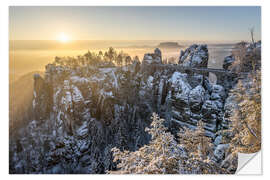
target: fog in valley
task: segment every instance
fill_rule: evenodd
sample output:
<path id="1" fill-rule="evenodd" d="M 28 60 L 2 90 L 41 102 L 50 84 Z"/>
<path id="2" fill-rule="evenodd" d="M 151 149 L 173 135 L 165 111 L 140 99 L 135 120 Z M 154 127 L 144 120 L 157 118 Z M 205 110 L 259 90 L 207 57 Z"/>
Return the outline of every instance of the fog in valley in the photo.
<path id="1" fill-rule="evenodd" d="M 32 40 L 28 41 L 24 40 L 18 40 L 14 41 L 10 41 L 10 50 L 9 54 L 10 60 L 10 82 L 17 80 L 21 76 L 34 71 L 44 71 L 45 66 L 49 63 L 54 61 L 55 56 L 63 57 L 66 56 L 76 57 L 79 55 L 84 55 L 88 50 L 96 52 L 108 50 L 109 47 L 112 47 L 118 51 L 122 51 L 128 54 L 132 57 L 137 56 L 142 60 L 144 54 L 148 52 L 152 52 L 162 41 L 74 41 L 66 43 L 62 43 L 58 41 L 47 41 Z M 232 48 L 234 44 L 212 44 L 214 43 L 208 44 L 207 42 L 209 51 L 209 67 L 221 68 L 225 56 L 229 55 Z M 177 42 L 182 47 L 168 47 L 170 48 L 160 47 L 162 53 L 163 59 L 168 59 L 172 57 L 178 60 L 181 50 L 185 49 L 187 46 L 197 42 Z"/>

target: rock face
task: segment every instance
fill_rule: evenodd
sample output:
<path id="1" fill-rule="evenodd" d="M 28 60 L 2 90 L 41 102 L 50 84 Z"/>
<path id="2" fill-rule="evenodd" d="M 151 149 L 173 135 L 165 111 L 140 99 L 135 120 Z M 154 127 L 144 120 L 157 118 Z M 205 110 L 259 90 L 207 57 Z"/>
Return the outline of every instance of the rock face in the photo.
<path id="1" fill-rule="evenodd" d="M 223 68 L 227 70 L 239 72 L 249 72 L 255 68 L 256 69 L 260 69 L 261 67 L 261 41 L 258 41 L 253 44 L 251 43 L 240 43 L 236 44 L 235 49 L 232 53 L 232 55 L 225 57 L 223 65 Z M 241 60 L 241 64 L 239 64 L 239 59 Z M 236 59 L 238 59 L 237 63 L 236 60 Z M 236 62 L 235 64 L 233 63 Z"/>
<path id="2" fill-rule="evenodd" d="M 34 74 L 34 97 L 33 104 L 34 114 L 37 115 L 35 118 L 41 120 L 46 118 L 50 110 L 49 109 L 50 103 L 50 99 L 46 98 L 50 96 L 49 94 L 48 87 L 43 78 L 38 74 Z M 44 107 L 42 108 L 34 108 L 36 107 Z"/>
<path id="3" fill-rule="evenodd" d="M 239 73 L 247 73 L 256 70 L 261 69 L 261 41 L 259 41 L 252 44 L 253 43 L 248 43 L 242 42 L 237 44 L 232 52 L 232 54 L 224 58 L 223 64 L 223 68 L 228 71 Z M 238 75 L 233 75 L 229 76 L 223 75 L 225 76 L 220 76 L 218 79 L 217 84 L 222 84 L 224 87 L 226 92 L 227 92 L 234 87 L 237 82 L 239 78 Z M 240 78 L 244 78 L 246 77 L 242 77 Z"/>
<path id="4" fill-rule="evenodd" d="M 228 56 L 224 58 L 223 69 L 228 70 L 228 69 L 232 64 L 235 60 L 234 56 L 230 55 L 231 56 Z"/>
<path id="5" fill-rule="evenodd" d="M 10 142 L 10 173 L 104 173 L 108 170 L 112 170 L 116 168 L 112 160 L 111 148 L 116 147 L 121 149 L 136 150 L 148 142 L 150 137 L 144 130 L 151 122 L 150 117 L 154 111 L 166 119 L 165 124 L 173 134 L 184 126 L 194 129 L 197 125 L 197 121 L 201 120 L 205 122 L 205 128 L 208 136 L 215 140 L 217 130 L 225 127 L 223 123 L 224 105 L 226 93 L 221 85 L 212 85 L 206 76 L 197 74 L 188 74 L 170 70 L 152 71 L 151 66 L 157 63 L 161 63 L 161 51 L 157 48 L 154 53 L 145 55 L 142 65 L 138 62 L 124 68 L 94 68 L 90 67 L 70 68 L 52 65 L 47 65 L 45 79 L 35 74 L 35 90 L 33 104 L 35 112 L 35 116 L 27 126 L 21 128 Z M 206 67 L 208 58 L 207 45 L 193 45 L 184 52 L 180 59 L 185 65 Z M 219 159 L 221 155 L 217 155 Z"/>
<path id="6" fill-rule="evenodd" d="M 156 48 L 154 51 L 154 53 L 149 53 L 145 54 L 143 60 L 142 64 L 145 65 L 157 64 L 161 64 L 162 62 L 162 56 L 161 52 L 159 48 Z"/>
<path id="7" fill-rule="evenodd" d="M 209 58 L 208 52 L 207 45 L 199 45 L 195 44 L 193 45 L 192 45 L 184 51 L 181 51 L 179 59 L 179 64 L 185 67 L 203 68 L 206 68 L 208 64 L 208 56 Z"/>

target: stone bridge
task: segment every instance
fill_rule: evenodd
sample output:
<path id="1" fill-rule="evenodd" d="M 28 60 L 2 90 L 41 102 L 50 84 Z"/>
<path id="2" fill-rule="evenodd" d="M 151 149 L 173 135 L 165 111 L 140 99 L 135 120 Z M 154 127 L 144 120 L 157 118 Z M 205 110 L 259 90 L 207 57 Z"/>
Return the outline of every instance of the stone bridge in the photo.
<path id="1" fill-rule="evenodd" d="M 207 76 L 209 76 L 209 73 L 213 73 L 216 76 L 217 80 L 217 84 L 222 84 L 222 82 L 226 79 L 233 79 L 237 78 L 238 79 L 242 78 L 248 74 L 247 72 L 241 72 L 239 73 L 226 70 L 222 69 L 208 68 L 202 68 L 188 67 L 184 67 L 180 65 L 174 64 L 158 64 L 154 65 L 157 69 L 155 70 L 171 69 L 169 70 L 177 71 L 189 74 L 198 73 L 196 74 L 201 74 Z"/>

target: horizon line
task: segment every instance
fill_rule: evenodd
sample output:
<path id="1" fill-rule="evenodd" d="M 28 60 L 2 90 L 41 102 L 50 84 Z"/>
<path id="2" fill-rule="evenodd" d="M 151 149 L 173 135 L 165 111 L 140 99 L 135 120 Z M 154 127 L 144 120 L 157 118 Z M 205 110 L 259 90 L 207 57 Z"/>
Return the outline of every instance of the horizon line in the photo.
<path id="1" fill-rule="evenodd" d="M 122 40 L 111 39 L 107 40 L 109 39 L 72 39 L 68 41 L 70 42 L 75 41 L 165 41 L 172 42 L 177 41 L 192 42 L 196 41 L 201 42 L 233 42 L 239 42 L 244 41 L 248 42 L 252 40 L 183 40 L 161 39 L 155 40 L 157 39 L 140 39 L 136 40 L 120 39 Z M 60 41 L 57 39 L 9 39 L 9 41 Z M 261 39 L 257 40 L 255 41 L 260 41 Z"/>

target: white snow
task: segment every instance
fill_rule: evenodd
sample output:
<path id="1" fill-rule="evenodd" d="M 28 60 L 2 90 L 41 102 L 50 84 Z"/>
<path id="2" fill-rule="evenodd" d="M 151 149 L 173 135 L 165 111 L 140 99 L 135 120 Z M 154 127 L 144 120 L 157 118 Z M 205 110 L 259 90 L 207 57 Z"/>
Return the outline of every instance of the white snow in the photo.
<path id="1" fill-rule="evenodd" d="M 191 86 L 188 83 L 186 77 L 187 79 L 187 74 L 183 74 L 179 72 L 174 72 L 174 73 L 169 81 L 172 83 L 172 87 L 176 88 L 179 87 L 181 88 L 184 93 L 189 93 L 189 91 L 191 90 Z"/>
<path id="2" fill-rule="evenodd" d="M 76 132 L 78 136 L 82 136 L 82 137 L 87 135 L 88 131 L 88 128 L 87 121 L 84 121 L 82 125 L 82 126 L 79 127 L 76 131 Z"/>
<path id="3" fill-rule="evenodd" d="M 100 69 L 101 73 L 108 73 L 114 71 L 115 71 L 116 68 L 100 68 L 99 71 Z"/>
<path id="4" fill-rule="evenodd" d="M 57 89 L 53 96 L 53 105 L 54 103 L 53 110 L 56 111 L 57 111 L 57 108 L 56 107 L 58 95 L 60 94 L 61 90 L 60 86 L 59 88 L 58 86 Z"/>
<path id="5" fill-rule="evenodd" d="M 112 75 L 114 79 L 114 83 L 113 84 L 116 89 L 118 89 L 119 86 L 118 83 L 116 76 L 114 72 L 115 71 L 112 71 Z"/>
<path id="6" fill-rule="evenodd" d="M 34 98 L 32 104 L 33 108 L 35 108 L 36 104 L 35 100 Z"/>
<path id="7" fill-rule="evenodd" d="M 144 58 L 144 60 L 152 60 L 153 59 L 152 56 L 148 55 L 145 55 Z"/>
<path id="8" fill-rule="evenodd" d="M 154 80 L 153 76 L 149 76 L 147 80 L 147 86 L 151 88 L 153 87 L 153 80 Z"/>
<path id="9" fill-rule="evenodd" d="M 32 104 L 33 108 L 35 108 L 36 104 L 35 98 L 37 97 L 36 94 L 35 89 L 33 93 L 34 97 Z"/>
<path id="10" fill-rule="evenodd" d="M 105 80 L 105 76 L 103 75 L 99 77 L 97 76 L 92 76 L 90 80 L 96 82 L 100 81 L 104 81 Z"/>
<path id="11" fill-rule="evenodd" d="M 202 61 L 201 56 L 197 55 L 194 55 L 192 58 L 192 63 L 195 64 L 193 63 L 197 64 L 200 64 Z"/>
<path id="12" fill-rule="evenodd" d="M 84 77 L 74 76 L 73 76 L 69 79 L 74 83 L 88 83 L 89 81 L 90 80 Z"/>
<path id="13" fill-rule="evenodd" d="M 205 89 L 200 85 L 197 86 L 191 91 L 197 94 L 203 95 L 205 93 Z M 191 93 L 191 92 L 190 91 L 190 93 Z"/>
<path id="14" fill-rule="evenodd" d="M 71 105 L 72 103 L 71 93 L 68 91 L 67 90 L 65 96 L 63 96 L 61 100 L 61 104 L 63 104 L 65 108 L 66 112 Z"/>
<path id="15" fill-rule="evenodd" d="M 101 94 L 100 98 L 103 97 L 113 97 L 113 95 L 112 91 L 107 92 L 105 91 L 103 90 L 105 89 L 101 89 L 100 92 L 100 96 Z"/>
<path id="16" fill-rule="evenodd" d="M 169 82 L 173 83 L 172 84 L 172 89 L 173 87 L 175 92 L 177 92 L 173 95 L 177 98 L 186 99 L 187 102 L 188 100 L 187 98 L 189 93 L 192 88 L 191 87 L 187 81 L 187 74 L 183 74 L 179 72 L 174 72 L 174 73 L 170 79 L 169 78 Z"/>
<path id="17" fill-rule="evenodd" d="M 83 101 L 84 98 L 83 97 L 80 90 L 75 86 L 73 84 L 72 89 L 72 94 L 73 100 L 74 102 L 78 102 Z"/>

